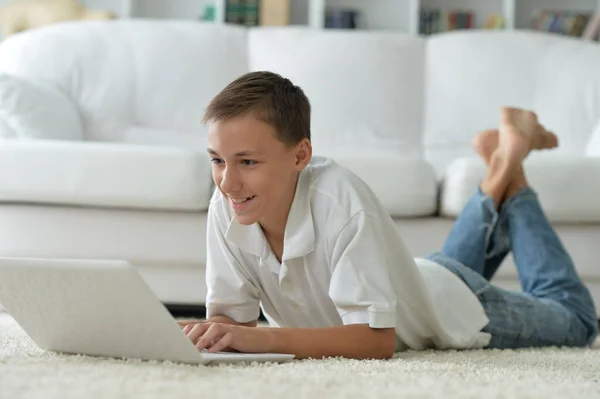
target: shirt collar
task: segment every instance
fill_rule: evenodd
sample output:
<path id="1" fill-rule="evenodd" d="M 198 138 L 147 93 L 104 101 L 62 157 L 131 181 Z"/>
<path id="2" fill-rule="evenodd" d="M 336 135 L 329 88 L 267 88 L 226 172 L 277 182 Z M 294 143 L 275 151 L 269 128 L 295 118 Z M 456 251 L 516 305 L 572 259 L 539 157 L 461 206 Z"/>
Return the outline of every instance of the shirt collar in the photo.
<path id="1" fill-rule="evenodd" d="M 297 182 L 296 189 L 288 217 L 284 235 L 284 242 L 283 261 L 304 256 L 313 251 L 315 240 L 315 234 L 313 221 L 310 204 L 310 197 L 309 193 L 310 185 L 310 172 L 305 168 L 300 174 Z M 259 224 L 255 223 L 251 225 L 242 225 L 233 217 L 228 227 L 226 234 L 226 239 L 244 251 L 259 257 L 264 257 L 269 249 L 269 247 L 263 232 Z"/>

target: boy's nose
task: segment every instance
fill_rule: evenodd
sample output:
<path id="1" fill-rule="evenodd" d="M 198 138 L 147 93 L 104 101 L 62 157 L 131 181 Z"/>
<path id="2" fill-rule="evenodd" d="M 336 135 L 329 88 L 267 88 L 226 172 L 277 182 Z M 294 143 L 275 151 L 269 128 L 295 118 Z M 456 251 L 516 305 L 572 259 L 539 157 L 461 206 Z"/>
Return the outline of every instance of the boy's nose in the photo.
<path id="1" fill-rule="evenodd" d="M 234 169 L 226 168 L 223 173 L 221 183 L 221 189 L 228 193 L 234 193 L 240 191 L 242 185 L 238 173 Z"/>

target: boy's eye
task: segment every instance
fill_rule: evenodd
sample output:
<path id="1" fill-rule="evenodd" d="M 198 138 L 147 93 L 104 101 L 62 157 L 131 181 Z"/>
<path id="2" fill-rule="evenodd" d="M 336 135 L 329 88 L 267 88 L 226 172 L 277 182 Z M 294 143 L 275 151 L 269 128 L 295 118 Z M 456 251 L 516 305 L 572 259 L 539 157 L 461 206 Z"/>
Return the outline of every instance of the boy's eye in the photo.
<path id="1" fill-rule="evenodd" d="M 256 164 L 256 161 L 250 160 L 242 160 L 242 163 L 246 166 L 251 166 Z"/>
<path id="2" fill-rule="evenodd" d="M 222 160 L 218 158 L 211 158 L 211 162 L 215 164 L 219 164 L 222 163 Z"/>

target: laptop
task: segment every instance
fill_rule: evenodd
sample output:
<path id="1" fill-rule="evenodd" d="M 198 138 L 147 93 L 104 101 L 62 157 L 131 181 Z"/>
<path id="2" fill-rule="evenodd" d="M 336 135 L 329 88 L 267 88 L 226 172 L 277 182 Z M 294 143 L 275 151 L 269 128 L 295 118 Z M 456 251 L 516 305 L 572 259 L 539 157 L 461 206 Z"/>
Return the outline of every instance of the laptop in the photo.
<path id="1" fill-rule="evenodd" d="M 45 350 L 62 353 L 118 358 L 129 358 L 191 364 L 247 362 L 283 362 L 293 359 L 295 355 L 262 353 L 253 354 L 224 352 L 212 353 L 198 351 L 184 333 L 174 318 L 160 301 L 131 264 L 120 260 L 12 258 L 0 257 L 0 301 L 7 311 L 39 347 Z"/>

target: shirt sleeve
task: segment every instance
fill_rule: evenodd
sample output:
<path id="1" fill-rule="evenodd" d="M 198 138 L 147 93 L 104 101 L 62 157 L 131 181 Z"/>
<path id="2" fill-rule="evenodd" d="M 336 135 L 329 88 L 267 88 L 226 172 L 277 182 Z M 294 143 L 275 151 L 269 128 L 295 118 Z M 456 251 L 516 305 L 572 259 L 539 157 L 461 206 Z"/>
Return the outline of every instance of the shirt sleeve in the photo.
<path id="1" fill-rule="evenodd" d="M 207 256 L 206 275 L 207 293 L 206 304 L 207 318 L 220 315 L 226 316 L 240 323 L 245 323 L 257 320 L 259 316 L 260 308 L 259 293 L 247 272 L 242 267 L 232 248 L 225 238 L 225 232 L 226 226 L 219 223 L 217 211 L 209 209 L 207 225 Z"/>
<path id="2" fill-rule="evenodd" d="M 378 218 L 367 215 L 362 211 L 357 214 L 344 226 L 334 244 L 332 262 L 333 271 L 329 291 L 329 295 L 335 304 L 344 324 L 367 324 L 373 328 L 395 328 L 395 317 L 397 298 L 391 282 L 390 270 L 392 266 L 391 251 L 386 246 L 389 241 L 385 239 L 381 222 Z"/>

